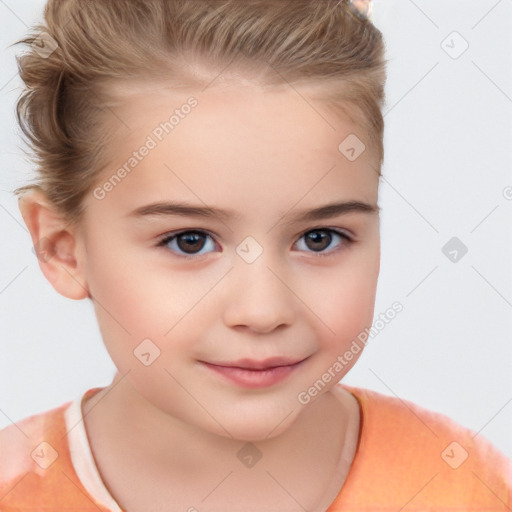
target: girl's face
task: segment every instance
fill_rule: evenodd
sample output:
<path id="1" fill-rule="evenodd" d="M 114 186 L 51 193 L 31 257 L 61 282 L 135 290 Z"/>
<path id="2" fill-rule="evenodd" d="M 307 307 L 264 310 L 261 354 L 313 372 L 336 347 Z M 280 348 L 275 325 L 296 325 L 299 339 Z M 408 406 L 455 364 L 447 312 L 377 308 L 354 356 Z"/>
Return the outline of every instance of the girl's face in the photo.
<path id="1" fill-rule="evenodd" d="M 115 113 L 121 122 L 112 151 L 113 165 L 103 171 L 95 189 L 85 202 L 86 210 L 78 237 L 83 270 L 105 344 L 117 368 L 141 397 L 166 414 L 211 432 L 244 440 L 260 440 L 283 432 L 321 394 L 307 391 L 316 384 L 323 394 L 334 386 L 354 364 L 361 352 L 339 362 L 359 333 L 372 324 L 380 257 L 377 172 L 369 148 L 361 153 L 365 139 L 359 127 L 330 113 L 326 106 L 289 87 L 267 91 L 254 87 L 231 86 L 187 94 L 165 89 L 140 89 L 126 96 Z M 327 371 L 333 378 L 321 381 Z"/>

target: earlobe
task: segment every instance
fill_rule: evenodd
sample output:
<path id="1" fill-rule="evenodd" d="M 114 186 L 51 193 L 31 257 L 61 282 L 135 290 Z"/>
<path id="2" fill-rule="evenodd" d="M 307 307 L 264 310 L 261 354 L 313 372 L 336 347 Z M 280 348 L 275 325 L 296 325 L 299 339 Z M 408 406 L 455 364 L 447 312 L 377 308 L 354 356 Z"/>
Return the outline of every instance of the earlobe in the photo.
<path id="1" fill-rule="evenodd" d="M 20 211 L 31 237 L 35 254 L 42 272 L 58 293 L 70 299 L 79 300 L 90 297 L 84 270 L 84 255 L 77 235 L 77 231 L 51 204 L 43 192 L 38 189 L 27 193 L 20 197 L 18 202 Z"/>

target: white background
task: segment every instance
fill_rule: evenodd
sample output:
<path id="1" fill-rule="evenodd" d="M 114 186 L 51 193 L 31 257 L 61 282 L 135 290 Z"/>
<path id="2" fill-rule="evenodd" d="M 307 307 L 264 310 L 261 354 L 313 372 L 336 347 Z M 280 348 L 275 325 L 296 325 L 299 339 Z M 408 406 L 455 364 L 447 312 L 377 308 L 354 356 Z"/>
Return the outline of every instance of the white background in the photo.
<path id="1" fill-rule="evenodd" d="M 505 454 L 512 457 L 512 201 L 506 198 L 512 180 L 512 0 L 388 0 L 375 2 L 373 20 L 383 33 L 387 44 L 388 70 L 385 147 L 386 153 L 379 203 L 382 209 L 382 260 L 375 318 L 398 300 L 405 309 L 372 340 L 355 368 L 344 378 L 346 383 L 398 396 L 447 415 L 490 440 Z M 47 410 L 72 399 L 91 387 L 109 385 L 114 371 L 98 331 L 92 307 L 88 301 L 74 302 L 58 295 L 42 275 L 12 190 L 25 183 L 31 167 L 21 150 L 23 146 L 14 118 L 14 105 L 21 87 L 13 55 L 20 50 L 7 47 L 26 33 L 28 27 L 42 16 L 43 0 L 0 0 L 0 72 L 0 232 L 0 428 L 31 414 Z M 441 248 L 454 236 L 468 246 L 468 253 L 455 264 L 444 255 Z M 463 54 L 453 59 L 465 46 L 470 45 Z"/>

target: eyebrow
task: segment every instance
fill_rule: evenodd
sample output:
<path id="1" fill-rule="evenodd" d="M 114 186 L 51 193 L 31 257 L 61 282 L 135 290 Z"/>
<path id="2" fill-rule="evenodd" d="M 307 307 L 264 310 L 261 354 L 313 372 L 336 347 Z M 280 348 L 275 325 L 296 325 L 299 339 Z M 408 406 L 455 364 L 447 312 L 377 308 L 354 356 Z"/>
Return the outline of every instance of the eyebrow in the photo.
<path id="1" fill-rule="evenodd" d="M 232 210 L 223 209 L 206 206 L 195 205 L 183 202 L 158 202 L 139 207 L 127 215 L 130 217 L 140 218 L 174 216 L 185 217 L 195 217 L 212 219 L 216 219 L 224 222 L 234 219 L 240 219 L 241 215 Z M 285 223 L 288 224 L 321 220 L 335 217 L 341 215 L 352 213 L 377 214 L 380 210 L 379 206 L 359 201 L 354 200 L 352 201 L 334 202 L 322 206 L 307 210 L 303 210 L 296 213 Z M 286 212 L 282 212 L 281 219 L 287 216 Z"/>

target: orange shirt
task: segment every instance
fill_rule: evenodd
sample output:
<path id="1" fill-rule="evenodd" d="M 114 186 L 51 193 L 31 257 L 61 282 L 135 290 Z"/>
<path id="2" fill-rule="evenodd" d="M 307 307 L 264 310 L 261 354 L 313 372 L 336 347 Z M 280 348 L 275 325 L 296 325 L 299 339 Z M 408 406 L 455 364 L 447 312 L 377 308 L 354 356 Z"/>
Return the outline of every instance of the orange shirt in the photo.
<path id="1" fill-rule="evenodd" d="M 512 510 L 512 464 L 485 439 L 462 427 L 443 415 L 428 411 L 410 402 L 368 390 L 342 385 L 359 401 L 361 413 L 361 428 L 357 451 L 345 484 L 327 512 L 456 511 L 503 512 Z M 103 512 L 124 512 L 108 492 L 95 465 L 84 428 L 81 403 L 103 388 L 93 388 L 76 400 L 49 411 L 29 417 L 0 431 L 0 512 L 58 511 Z"/>

